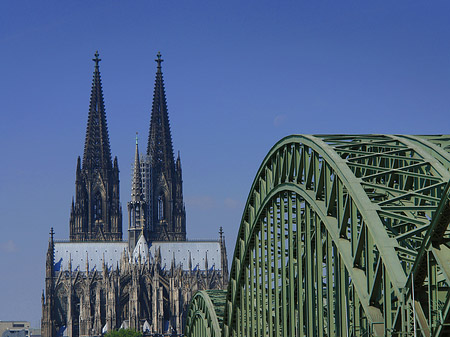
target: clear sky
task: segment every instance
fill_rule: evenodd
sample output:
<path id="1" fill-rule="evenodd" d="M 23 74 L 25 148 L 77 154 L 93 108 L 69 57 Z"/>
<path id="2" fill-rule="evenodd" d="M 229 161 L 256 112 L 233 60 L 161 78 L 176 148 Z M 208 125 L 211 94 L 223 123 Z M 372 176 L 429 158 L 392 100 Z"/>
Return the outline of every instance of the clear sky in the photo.
<path id="1" fill-rule="evenodd" d="M 126 221 L 126 204 L 130 197 L 131 165 L 133 161 L 135 132 L 139 132 L 142 152 L 146 149 L 156 64 L 153 60 L 159 50 L 164 57 L 163 70 L 175 153 L 181 151 L 188 238 L 217 238 L 219 226 L 223 226 L 231 259 L 242 212 L 254 176 L 266 153 L 277 140 L 292 133 L 378 133 L 435 134 L 450 133 L 450 2 L 446 1 L 159 1 L 40 1 L 2 0 L 0 8 L 0 320 L 30 320 L 33 326 L 39 327 L 41 312 L 40 296 L 44 285 L 45 256 L 50 227 L 54 227 L 57 238 L 68 239 L 70 206 L 74 190 L 76 158 L 82 155 L 94 64 L 91 60 L 97 49 L 102 59 L 100 63 L 112 154 L 118 156 L 121 182 L 121 200 Z"/>

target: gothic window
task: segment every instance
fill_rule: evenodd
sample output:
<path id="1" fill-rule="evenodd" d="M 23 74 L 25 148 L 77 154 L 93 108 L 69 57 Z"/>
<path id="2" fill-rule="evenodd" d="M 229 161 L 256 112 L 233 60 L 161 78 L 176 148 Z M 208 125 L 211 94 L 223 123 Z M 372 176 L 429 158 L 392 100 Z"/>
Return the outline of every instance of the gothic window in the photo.
<path id="1" fill-rule="evenodd" d="M 139 221 L 140 221 L 140 205 L 136 205 L 135 208 L 135 214 L 136 222 Z"/>
<path id="2" fill-rule="evenodd" d="M 157 203 L 158 213 L 157 211 L 158 216 L 158 220 L 160 221 L 164 219 L 164 195 L 162 194 L 161 193 L 158 197 Z"/>
<path id="3" fill-rule="evenodd" d="M 94 221 L 101 221 L 103 216 L 103 209 L 102 211 L 103 206 L 102 197 L 100 192 L 98 191 L 95 193 L 93 207 L 94 212 L 93 213 Z"/>

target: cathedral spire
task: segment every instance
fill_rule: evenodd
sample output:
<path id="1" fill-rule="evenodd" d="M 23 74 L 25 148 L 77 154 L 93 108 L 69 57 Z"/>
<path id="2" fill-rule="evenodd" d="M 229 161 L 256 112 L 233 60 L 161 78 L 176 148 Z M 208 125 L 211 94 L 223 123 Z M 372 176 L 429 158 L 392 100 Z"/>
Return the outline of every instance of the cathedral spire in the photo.
<path id="1" fill-rule="evenodd" d="M 129 225 L 128 229 L 129 233 L 129 247 L 130 251 L 133 251 L 139 239 L 140 235 L 143 235 L 145 241 L 145 235 L 144 231 L 146 228 L 146 220 L 147 204 L 144 198 L 143 190 L 142 186 L 141 169 L 138 144 L 138 134 L 136 131 L 135 159 L 131 193 L 131 201 L 127 204 L 129 215 Z"/>
<path id="2" fill-rule="evenodd" d="M 157 69 L 154 90 L 151 119 L 148 142 L 147 155 L 151 156 L 152 164 L 155 166 L 162 166 L 166 169 L 172 170 L 174 162 L 174 157 L 168 112 L 163 78 L 161 68 L 161 64 L 163 60 L 159 51 L 156 60 L 157 64 Z"/>
<path id="3" fill-rule="evenodd" d="M 91 92 L 83 158 L 82 163 L 79 156 L 77 160 L 76 178 L 75 182 L 76 188 L 75 202 L 71 209 L 70 222 L 70 241 L 117 241 L 122 239 L 122 212 L 120 203 L 119 178 L 119 171 L 116 157 L 112 165 L 111 154 L 107 124 L 99 67 L 100 58 L 97 51 L 93 60 L 95 64 Z"/>
<path id="4" fill-rule="evenodd" d="M 135 155 L 134 172 L 132 186 L 132 201 L 141 201 L 143 198 L 142 183 L 141 176 L 140 161 L 139 157 L 138 140 L 138 134 L 136 131 L 136 140 Z"/>
<path id="5" fill-rule="evenodd" d="M 103 96 L 99 67 L 99 63 L 101 60 L 99 57 L 98 51 L 96 51 L 94 60 L 95 64 L 91 93 L 89 112 L 87 125 L 83 161 L 83 169 L 91 169 L 112 168 L 112 163 L 107 124 Z"/>
<path id="6" fill-rule="evenodd" d="M 54 232 L 53 227 L 51 227 L 48 247 L 47 253 L 46 266 L 46 278 L 50 280 L 53 278 L 54 274 Z"/>
<path id="7" fill-rule="evenodd" d="M 147 151 L 147 156 L 146 163 L 149 167 L 151 174 L 143 178 L 143 185 L 145 198 L 147 205 L 148 236 L 149 240 L 166 241 L 182 241 L 186 240 L 185 218 L 185 212 L 183 200 L 181 162 L 180 158 L 175 162 L 164 84 L 161 64 L 163 60 L 159 51 L 156 58 L 157 68 L 154 90 L 149 133 Z"/>

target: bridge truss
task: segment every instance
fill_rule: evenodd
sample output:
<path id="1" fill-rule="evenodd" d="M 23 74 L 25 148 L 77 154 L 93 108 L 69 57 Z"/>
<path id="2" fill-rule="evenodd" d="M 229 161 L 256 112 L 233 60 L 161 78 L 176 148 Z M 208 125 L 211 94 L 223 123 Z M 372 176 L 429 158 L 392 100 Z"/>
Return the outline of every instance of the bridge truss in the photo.
<path id="1" fill-rule="evenodd" d="M 448 226 L 450 221 L 450 137 L 442 136 L 368 135 L 295 135 L 282 139 L 269 151 L 258 172 L 251 188 L 238 233 L 227 292 L 222 318 L 206 293 L 194 297 L 187 317 L 211 317 L 203 320 L 187 319 L 186 336 L 217 336 L 217 325 L 223 336 L 450 336 L 450 250 Z M 214 312 L 217 322 L 209 321 Z"/>

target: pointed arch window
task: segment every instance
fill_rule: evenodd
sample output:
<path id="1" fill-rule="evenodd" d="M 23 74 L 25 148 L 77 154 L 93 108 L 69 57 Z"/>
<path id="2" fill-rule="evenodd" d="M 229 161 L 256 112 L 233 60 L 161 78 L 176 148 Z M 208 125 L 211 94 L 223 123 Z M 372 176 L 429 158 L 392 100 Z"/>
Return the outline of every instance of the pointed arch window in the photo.
<path id="1" fill-rule="evenodd" d="M 157 203 L 157 207 L 158 221 L 160 221 L 164 220 L 165 213 L 164 210 L 165 199 L 163 194 L 161 194 L 158 196 Z"/>
<path id="2" fill-rule="evenodd" d="M 136 227 L 140 227 L 141 224 L 142 226 L 141 211 L 141 206 L 138 204 L 136 204 L 134 210 L 134 218 L 135 216 L 134 222 L 134 226 Z"/>
<path id="3" fill-rule="evenodd" d="M 93 212 L 94 222 L 97 221 L 101 221 L 103 218 L 103 202 L 101 194 L 99 191 L 97 191 L 94 196 L 93 208 Z"/>

